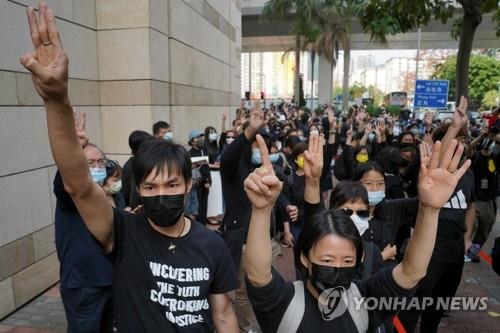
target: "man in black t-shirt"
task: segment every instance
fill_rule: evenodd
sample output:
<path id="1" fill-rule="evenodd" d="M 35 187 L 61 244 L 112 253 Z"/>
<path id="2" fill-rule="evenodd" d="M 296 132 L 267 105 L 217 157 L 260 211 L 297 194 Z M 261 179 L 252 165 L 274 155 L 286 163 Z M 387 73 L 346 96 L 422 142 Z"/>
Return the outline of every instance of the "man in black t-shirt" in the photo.
<path id="1" fill-rule="evenodd" d="M 62 48 L 53 12 L 41 1 L 38 14 L 28 7 L 28 20 L 33 44 L 37 53 L 22 55 L 21 62 L 32 74 L 35 88 L 44 101 L 47 117 L 47 125 L 53 156 L 64 182 L 64 188 L 71 197 L 89 232 L 109 256 L 114 268 L 113 287 L 116 326 L 120 332 L 226 332 L 238 332 L 238 325 L 227 293 L 238 287 L 234 267 L 227 248 L 222 239 L 213 232 L 183 216 L 185 194 L 192 188 L 190 155 L 182 146 L 163 141 L 153 141 L 142 146 L 134 157 L 132 171 L 145 212 L 138 216 L 112 208 L 101 187 L 92 180 L 85 155 L 79 143 L 75 131 L 72 107 L 68 95 L 68 57 Z"/>
<path id="2" fill-rule="evenodd" d="M 500 155 L 496 151 L 496 143 L 493 136 L 489 137 L 484 137 L 478 147 L 479 151 L 474 154 L 472 168 L 474 175 L 474 180 L 476 200 L 476 205 L 477 227 L 474 237 L 472 240 L 473 251 L 469 251 L 472 261 L 476 262 L 480 261 L 478 253 L 479 249 L 484 245 L 490 233 L 495 222 L 497 213 L 496 200 L 498 188 L 498 173 L 497 169 L 500 165 Z"/>
<path id="3" fill-rule="evenodd" d="M 414 296 L 421 297 L 454 297 L 461 280 L 464 262 L 465 240 L 471 231 L 475 213 L 474 177 L 471 171 L 467 171 L 459 181 L 453 194 L 440 211 L 436 241 L 433 253 L 428 267 L 426 276 L 421 280 Z M 453 122 L 449 127 L 442 126 L 433 132 L 433 141 L 442 140 L 442 149 L 447 150 L 455 138 L 462 145 L 466 140 L 463 128 L 467 121 L 467 102 L 463 96 L 461 102 L 455 112 Z M 413 332 L 421 315 L 420 329 L 421 333 L 429 333 L 436 332 L 444 312 L 443 310 L 432 309 L 428 308 L 424 311 L 403 311 L 399 313 L 399 318 L 407 332 Z M 433 305 L 438 304 L 435 299 Z"/>

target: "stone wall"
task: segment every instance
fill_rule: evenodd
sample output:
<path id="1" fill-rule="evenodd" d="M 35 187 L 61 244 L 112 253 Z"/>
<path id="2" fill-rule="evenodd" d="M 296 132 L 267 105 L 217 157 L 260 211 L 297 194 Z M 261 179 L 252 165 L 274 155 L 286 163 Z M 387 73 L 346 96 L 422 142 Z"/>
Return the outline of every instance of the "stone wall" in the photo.
<path id="1" fill-rule="evenodd" d="M 154 121 L 164 120 L 172 124 L 176 139 L 179 143 L 186 144 L 188 132 L 192 129 L 202 129 L 210 124 L 219 129 L 221 116 L 224 111 L 230 111 L 232 120 L 240 97 L 241 7 L 239 0 L 47 0 L 56 14 L 63 44 L 70 57 L 70 97 L 76 111 L 85 111 L 87 115 L 87 130 L 92 142 L 100 145 L 109 156 L 123 162 L 129 157 L 128 136 L 135 128 L 150 131 Z M 25 14 L 26 5 L 36 6 L 36 0 L 0 0 L 0 116 L 0 260 L 0 318 L 18 308 L 58 280 L 58 264 L 54 243 L 54 217 L 55 201 L 52 191 L 52 181 L 56 170 L 50 151 L 42 102 L 34 90 L 28 73 L 19 63 L 19 55 L 32 50 Z"/>

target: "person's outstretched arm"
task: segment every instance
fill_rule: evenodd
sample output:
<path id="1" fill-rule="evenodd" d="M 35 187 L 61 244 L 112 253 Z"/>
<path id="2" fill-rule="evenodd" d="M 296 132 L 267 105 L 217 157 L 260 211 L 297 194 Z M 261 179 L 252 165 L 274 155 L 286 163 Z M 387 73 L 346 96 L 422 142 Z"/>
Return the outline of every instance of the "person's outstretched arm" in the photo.
<path id="1" fill-rule="evenodd" d="M 447 151 L 452 142 L 456 137 L 461 129 L 467 124 L 468 118 L 467 114 L 468 102 L 466 97 L 462 96 L 459 105 L 455 110 L 453 117 L 453 122 L 448 128 L 446 133 L 442 140 L 442 147 L 443 151 Z M 439 162 L 443 161 L 441 157 Z"/>
<path id="2" fill-rule="evenodd" d="M 305 180 L 304 203 L 304 220 L 307 224 L 308 219 L 321 211 L 323 208 L 321 204 L 320 187 L 320 182 L 323 165 L 323 136 L 310 136 L 309 141 L 308 150 L 304 152 L 304 168 Z"/>
<path id="3" fill-rule="evenodd" d="M 249 145 L 250 145 L 258 131 L 264 124 L 264 115 L 260 108 L 260 103 L 256 102 L 250 116 L 249 124 L 243 133 L 236 137 L 235 141 L 226 148 L 222 154 L 220 163 L 221 167 L 221 171 L 225 174 L 232 175 L 236 172 L 242 155 L 242 151 Z"/>
<path id="4" fill-rule="evenodd" d="M 440 141 L 434 144 L 431 156 L 428 145 L 421 145 L 421 167 L 418 186 L 420 203 L 415 228 L 405 253 L 404 260 L 393 269 L 393 276 L 398 285 L 406 289 L 412 289 L 425 276 L 434 248 L 437 233 L 439 210 L 448 201 L 456 187 L 458 182 L 470 166 L 469 160 L 457 169 L 464 150 L 463 146 L 457 147 L 457 141 L 453 140 L 446 151 L 442 151 Z"/>
<path id="5" fill-rule="evenodd" d="M 73 112 L 68 95 L 68 57 L 62 48 L 53 12 L 45 3 L 40 2 L 38 16 L 30 6 L 27 13 L 31 36 L 35 52 L 23 55 L 19 61 L 31 72 L 34 87 L 43 100 L 46 111 L 49 140 L 55 162 L 63 178 L 65 189 L 71 196 L 88 229 L 107 251 L 111 250 L 113 241 L 112 230 L 113 211 L 102 188 L 91 179 L 87 160 L 76 133 Z"/>
<path id="6" fill-rule="evenodd" d="M 247 279 L 255 286 L 266 286 L 272 279 L 271 267 L 272 259 L 272 255 L 271 238 L 269 234 L 271 214 L 274 204 L 278 197 L 282 188 L 282 184 L 276 176 L 269 158 L 269 154 L 263 138 L 257 134 L 257 141 L 261 154 L 262 162 L 262 166 L 258 168 L 247 177 L 244 183 L 244 187 L 252 206 L 252 211 L 247 238 L 245 256 Z"/>

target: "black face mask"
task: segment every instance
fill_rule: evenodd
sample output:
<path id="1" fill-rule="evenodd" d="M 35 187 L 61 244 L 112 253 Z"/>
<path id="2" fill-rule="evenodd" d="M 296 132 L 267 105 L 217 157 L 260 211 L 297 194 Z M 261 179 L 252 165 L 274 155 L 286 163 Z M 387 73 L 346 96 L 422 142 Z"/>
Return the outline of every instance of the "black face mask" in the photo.
<path id="1" fill-rule="evenodd" d="M 334 267 L 319 265 L 312 263 L 312 273 L 310 278 L 313 285 L 317 288 L 320 293 L 327 289 L 331 288 L 342 287 L 348 290 L 353 279 L 356 275 L 356 266 L 348 267 Z"/>
<path id="2" fill-rule="evenodd" d="M 184 209 L 184 202 L 185 194 L 180 194 L 178 195 L 161 195 L 145 197 L 141 197 L 147 217 L 156 225 L 159 227 L 169 227 L 175 225 L 179 221 Z"/>

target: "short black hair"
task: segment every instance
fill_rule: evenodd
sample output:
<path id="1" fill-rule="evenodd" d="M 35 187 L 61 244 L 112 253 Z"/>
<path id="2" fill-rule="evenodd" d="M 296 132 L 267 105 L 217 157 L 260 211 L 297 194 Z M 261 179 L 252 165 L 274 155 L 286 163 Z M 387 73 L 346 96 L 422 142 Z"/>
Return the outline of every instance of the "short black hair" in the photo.
<path id="1" fill-rule="evenodd" d="M 285 138 L 286 136 L 287 138 L 291 136 L 291 133 L 296 132 L 299 130 L 295 128 L 290 128 L 292 129 L 287 130 L 285 134 Z"/>
<path id="2" fill-rule="evenodd" d="M 353 202 L 360 200 L 364 202 L 368 208 L 369 204 L 368 193 L 365 187 L 358 181 L 351 181 L 345 180 L 338 183 L 336 187 L 333 189 L 332 194 L 330 200 L 330 207 L 334 208 L 338 208 L 346 203 Z"/>
<path id="3" fill-rule="evenodd" d="M 399 135 L 398 141 L 401 145 L 402 141 L 402 140 L 405 136 L 410 135 L 414 141 L 415 137 L 414 134 L 408 131 L 403 132 L 400 136 Z"/>
<path id="4" fill-rule="evenodd" d="M 144 131 L 140 130 L 134 130 L 129 136 L 128 143 L 130 148 L 133 155 L 137 152 L 142 144 L 147 141 L 153 139 L 152 135 Z"/>
<path id="5" fill-rule="evenodd" d="M 353 152 L 354 157 L 356 157 L 356 155 L 360 153 L 362 150 L 366 150 L 368 154 L 369 158 L 370 157 L 370 153 L 368 148 L 367 146 L 358 144 L 354 149 Z"/>
<path id="6" fill-rule="evenodd" d="M 212 126 L 207 126 L 204 131 L 205 136 L 207 139 L 211 131 L 212 131 L 216 133 L 217 133 L 217 130 Z"/>
<path id="7" fill-rule="evenodd" d="M 285 147 L 290 148 L 288 149 L 293 149 L 295 146 L 296 145 L 302 142 L 298 136 L 289 136 L 285 141 Z"/>
<path id="8" fill-rule="evenodd" d="M 374 171 L 378 172 L 382 175 L 383 175 L 385 181 L 385 173 L 383 169 L 378 163 L 372 161 L 366 162 L 368 163 L 358 165 L 356 169 L 352 178 L 353 181 L 360 181 L 364 174 L 370 171 Z"/>
<path id="9" fill-rule="evenodd" d="M 156 135 L 159 133 L 160 129 L 166 129 L 170 128 L 170 124 L 164 121 L 159 121 L 155 123 L 152 128 L 153 134 Z"/>
<path id="10" fill-rule="evenodd" d="M 107 177 L 106 175 L 106 181 L 111 177 L 116 176 L 114 175 L 121 177 L 122 175 L 122 169 L 117 161 L 113 160 L 107 160 L 105 165 Z"/>
<path id="11" fill-rule="evenodd" d="M 361 264 L 361 260 L 363 253 L 363 241 L 355 225 L 351 219 L 345 212 L 335 209 L 330 210 L 325 210 L 318 214 L 311 217 L 307 220 L 300 235 L 295 248 L 295 257 L 296 267 L 298 267 L 304 276 L 309 276 L 308 270 L 302 263 L 300 259 L 301 253 L 309 259 L 309 253 L 316 243 L 326 236 L 332 234 L 350 240 L 356 251 L 356 262 L 355 267 L 360 270 Z"/>
<path id="12" fill-rule="evenodd" d="M 139 186 L 155 169 L 156 175 L 157 175 L 163 172 L 166 166 L 168 175 L 177 174 L 183 177 L 186 183 L 192 178 L 191 170 L 192 166 L 190 156 L 186 149 L 183 146 L 163 140 L 152 140 L 143 144 L 137 152 L 132 163 L 132 170 L 135 182 Z"/>
<path id="13" fill-rule="evenodd" d="M 296 162 L 295 162 L 299 155 L 304 154 L 308 147 L 306 143 L 300 142 L 294 146 L 290 155 L 294 165 L 297 167 L 297 166 Z"/>

